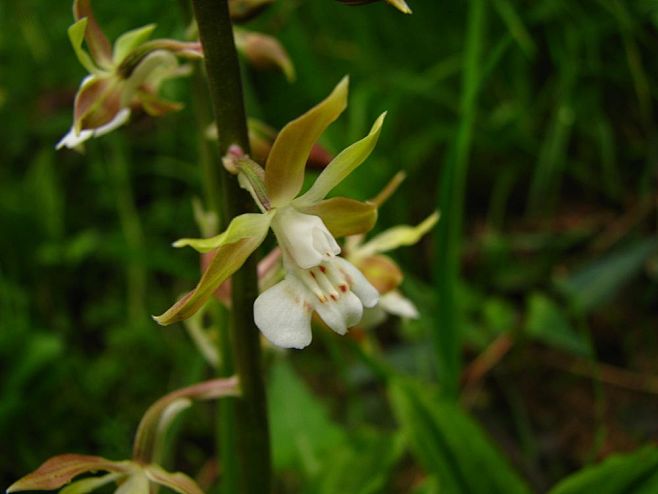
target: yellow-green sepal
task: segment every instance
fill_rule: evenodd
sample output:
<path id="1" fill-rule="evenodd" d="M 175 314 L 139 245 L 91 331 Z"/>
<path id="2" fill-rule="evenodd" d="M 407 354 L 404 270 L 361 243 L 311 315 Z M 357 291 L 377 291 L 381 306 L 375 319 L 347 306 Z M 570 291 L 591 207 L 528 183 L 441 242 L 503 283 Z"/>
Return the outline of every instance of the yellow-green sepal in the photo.
<path id="1" fill-rule="evenodd" d="M 409 246 L 418 242 L 422 236 L 426 234 L 438 221 L 440 216 L 439 212 L 435 212 L 419 224 L 415 226 L 405 225 L 400 225 L 387 230 L 374 237 L 359 249 L 359 257 L 389 251 L 397 248 L 401 246 Z"/>
<path id="2" fill-rule="evenodd" d="M 177 248 L 189 246 L 201 253 L 206 253 L 216 249 L 223 245 L 235 242 L 242 239 L 259 233 L 264 227 L 265 231 L 269 226 L 273 213 L 269 212 L 264 214 L 254 213 L 248 213 L 238 216 L 232 220 L 225 232 L 210 238 L 202 238 L 198 239 L 186 238 L 178 240 L 172 244 Z"/>
<path id="3" fill-rule="evenodd" d="M 335 197 L 304 207 L 297 208 L 300 212 L 311 215 L 319 216 L 333 236 L 337 238 L 364 233 L 370 230 L 375 225 L 377 218 L 377 208 L 375 204 L 370 202 L 363 202 L 343 197 Z"/>
<path id="4" fill-rule="evenodd" d="M 267 221 L 261 221 L 257 224 L 257 228 L 252 229 L 250 235 L 229 243 L 225 241 L 217 250 L 215 256 L 201 278 L 195 289 L 187 294 L 160 316 L 153 316 L 160 325 L 168 325 L 189 318 L 204 305 L 218 287 L 236 271 L 240 268 L 247 258 L 255 251 L 265 238 L 269 227 L 270 218 L 265 215 L 259 215 L 265 217 Z"/>
<path id="5" fill-rule="evenodd" d="M 69 27 L 67 32 L 74 51 L 78 59 L 85 69 L 90 73 L 95 73 L 99 70 L 89 55 L 82 47 L 82 43 L 85 38 L 85 34 L 88 22 L 87 18 L 82 18 Z"/>
<path id="6" fill-rule="evenodd" d="M 145 26 L 131 30 L 121 35 L 114 44 L 113 53 L 113 61 L 116 66 L 120 65 L 131 52 L 148 40 L 150 36 L 156 27 L 156 24 L 150 24 Z"/>
<path id="7" fill-rule="evenodd" d="M 265 169 L 265 183 L 268 195 L 274 207 L 286 205 L 298 194 L 302 187 L 306 162 L 313 146 L 325 130 L 346 108 L 349 79 L 345 76 L 328 97 L 304 114 L 286 125 L 277 136 L 268 157 Z"/>
<path id="8" fill-rule="evenodd" d="M 386 112 L 378 117 L 367 136 L 346 148 L 335 157 L 317 178 L 309 190 L 297 199 L 294 203 L 305 204 L 313 203 L 322 199 L 337 185 L 365 161 L 375 147 L 378 140 Z"/>
<path id="9" fill-rule="evenodd" d="M 7 488 L 7 493 L 22 491 L 47 490 L 57 489 L 67 484 L 75 477 L 83 473 L 103 471 L 114 473 L 129 474 L 135 470 L 135 465 L 129 461 L 113 461 L 97 456 L 74 454 L 62 454 L 50 458 L 34 471 L 23 477 Z"/>
<path id="10" fill-rule="evenodd" d="M 90 0 L 74 0 L 73 5 L 73 15 L 76 21 L 86 18 L 87 20 L 84 35 L 91 56 L 98 67 L 104 70 L 110 70 L 112 66 L 112 51 L 110 43 L 102 30 L 98 24 L 93 13 Z"/>

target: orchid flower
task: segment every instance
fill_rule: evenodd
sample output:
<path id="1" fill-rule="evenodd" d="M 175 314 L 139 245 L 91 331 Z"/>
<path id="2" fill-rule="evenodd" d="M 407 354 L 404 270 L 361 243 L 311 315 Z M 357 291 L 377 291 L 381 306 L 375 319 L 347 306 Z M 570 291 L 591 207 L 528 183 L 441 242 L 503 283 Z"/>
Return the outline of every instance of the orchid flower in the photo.
<path id="1" fill-rule="evenodd" d="M 351 263 L 336 256 L 342 251 L 334 238 L 366 232 L 376 221 L 377 209 L 375 204 L 339 197 L 325 199 L 326 195 L 368 157 L 377 142 L 385 114 L 377 119 L 368 135 L 345 149 L 334 158 L 305 193 L 299 195 L 303 185 L 305 164 L 315 142 L 329 125 L 343 112 L 347 103 L 348 81 L 345 77 L 327 98 L 303 115 L 285 126 L 278 135 L 269 154 L 264 170 L 246 156 L 233 156 L 232 165 L 239 173 L 240 183 L 249 191 L 260 209 L 260 214 L 248 213 L 234 218 L 224 233 L 208 239 L 182 239 L 173 244 L 178 247 L 189 245 L 201 252 L 215 251 L 215 256 L 194 290 L 186 295 L 163 314 L 154 318 L 161 324 L 170 324 L 187 318 L 199 310 L 221 283 L 235 272 L 262 242 L 271 226 L 281 250 L 285 274 L 284 279 L 261 294 L 254 304 L 254 319 L 261 332 L 274 344 L 282 347 L 303 348 L 311 342 L 311 317 L 314 310 L 336 333 L 343 334 L 361 319 L 363 308 L 377 304 L 378 292 Z"/>
<path id="2" fill-rule="evenodd" d="M 195 401 L 216 399 L 228 396 L 239 396 L 240 392 L 239 382 L 236 377 L 230 377 L 206 381 L 174 391 L 157 400 L 145 413 L 138 427 L 133 446 L 133 457 L 129 460 L 116 461 L 97 456 L 74 454 L 62 454 L 50 458 L 34 471 L 15 482 L 7 489 L 7 493 L 26 491 L 61 489 L 60 494 L 85 494 L 112 483 L 117 484 L 114 494 L 148 494 L 153 491 L 151 484 L 158 484 L 181 494 L 203 494 L 203 491 L 193 479 L 181 472 L 172 473 L 164 470 L 158 463 L 164 438 L 175 417 Z M 100 471 L 106 473 L 73 481 L 75 477 L 85 473 L 95 473 Z"/>
<path id="3" fill-rule="evenodd" d="M 126 123 L 130 117 L 132 106 L 137 105 L 153 116 L 159 116 L 169 111 L 180 109 L 180 104 L 162 99 L 158 95 L 158 88 L 165 79 L 186 74 L 185 68 L 179 66 L 177 56 L 192 58 L 202 58 L 202 51 L 199 42 L 182 42 L 167 39 L 147 40 L 156 26 L 152 24 L 127 32 L 118 38 L 112 47 L 94 17 L 89 0 L 74 0 L 73 11 L 76 21 L 68 30 L 70 40 L 79 61 L 90 74 L 83 79 L 76 96 L 74 107 L 74 120 L 72 128 L 59 142 L 56 147 L 80 148 L 86 140 L 106 134 Z M 87 44 L 89 53 L 82 48 L 83 39 Z"/>
<path id="4" fill-rule="evenodd" d="M 345 247 L 345 258 L 352 263 L 364 274 L 366 278 L 380 293 L 379 303 L 365 312 L 360 327 L 373 327 L 384 321 L 389 314 L 412 319 L 418 318 L 418 311 L 414 304 L 400 292 L 399 287 L 403 278 L 402 272 L 393 259 L 381 254 L 402 246 L 409 246 L 418 242 L 420 238 L 432 229 L 439 219 L 439 213 L 435 212 L 416 226 L 404 225 L 398 225 L 382 232 L 365 243 L 363 235 L 348 237 Z"/>

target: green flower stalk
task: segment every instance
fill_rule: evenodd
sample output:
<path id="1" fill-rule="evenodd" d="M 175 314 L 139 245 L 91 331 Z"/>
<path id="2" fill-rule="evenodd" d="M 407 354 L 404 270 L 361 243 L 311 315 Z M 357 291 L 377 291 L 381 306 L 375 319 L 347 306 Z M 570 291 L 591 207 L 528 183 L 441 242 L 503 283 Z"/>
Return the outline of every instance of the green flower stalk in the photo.
<path id="1" fill-rule="evenodd" d="M 325 100 L 283 128 L 274 142 L 264 169 L 236 149 L 226 158 L 227 167 L 238 174 L 241 185 L 250 192 L 261 212 L 236 216 L 223 234 L 207 239 L 183 239 L 174 243 L 176 247 L 191 246 L 200 252 L 215 251 L 215 257 L 203 275 L 196 288 L 155 320 L 162 324 L 168 324 L 188 318 L 203 306 L 220 284 L 239 268 L 249 255 L 262 243 L 271 227 L 281 249 L 286 274 L 284 279 L 260 295 L 254 305 L 254 319 L 261 332 L 273 343 L 282 347 L 303 348 L 311 342 L 310 319 L 314 311 L 337 333 L 342 334 L 360 321 L 364 308 L 377 304 L 378 292 L 353 265 L 338 256 L 340 248 L 335 238 L 369 231 L 376 221 L 377 209 L 375 204 L 339 197 L 325 199 L 326 195 L 369 156 L 377 142 L 385 114 L 376 120 L 369 134 L 337 155 L 318 177 L 308 191 L 299 196 L 304 180 L 305 165 L 314 144 L 327 127 L 340 115 L 347 105 L 348 81 L 345 77 Z"/>

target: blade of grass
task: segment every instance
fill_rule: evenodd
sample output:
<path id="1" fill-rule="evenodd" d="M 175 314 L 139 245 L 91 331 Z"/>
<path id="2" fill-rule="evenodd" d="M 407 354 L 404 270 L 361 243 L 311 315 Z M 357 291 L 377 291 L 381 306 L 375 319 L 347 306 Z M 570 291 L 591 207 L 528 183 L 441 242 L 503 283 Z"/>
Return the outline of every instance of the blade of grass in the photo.
<path id="1" fill-rule="evenodd" d="M 438 327 L 433 328 L 433 342 L 437 358 L 439 377 L 445 395 L 457 399 L 461 365 L 461 314 L 456 292 L 459 275 L 460 256 L 466 176 L 472 144 L 473 130 L 476 117 L 477 100 L 480 88 L 482 56 L 486 23 L 486 6 L 484 0 L 473 0 L 469 5 L 465 52 L 465 60 L 462 76 L 461 119 L 458 130 L 454 148 L 447 158 L 439 187 L 439 208 L 444 216 L 437 229 L 435 276 L 438 307 Z"/>

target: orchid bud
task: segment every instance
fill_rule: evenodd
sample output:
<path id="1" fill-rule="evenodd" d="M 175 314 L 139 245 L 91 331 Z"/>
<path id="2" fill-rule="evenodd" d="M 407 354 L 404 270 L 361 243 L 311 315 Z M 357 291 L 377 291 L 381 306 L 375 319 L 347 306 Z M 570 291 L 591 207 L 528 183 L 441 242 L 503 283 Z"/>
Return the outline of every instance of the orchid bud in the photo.
<path id="1" fill-rule="evenodd" d="M 275 0 L 229 0 L 229 8 L 231 19 L 236 23 L 245 22 L 255 17 L 272 4 Z"/>
<path id="2" fill-rule="evenodd" d="M 236 46 L 239 51 L 245 56 L 252 66 L 259 69 L 279 68 L 290 82 L 295 79 L 295 69 L 285 49 L 277 39 L 268 35 L 236 28 L 234 31 Z"/>
<path id="3" fill-rule="evenodd" d="M 397 288 L 403 282 L 403 274 L 398 265 L 391 259 L 387 256 L 381 255 L 374 255 L 363 258 L 360 262 L 354 264 L 365 275 L 368 280 L 377 290 L 382 295 L 387 293 Z"/>

